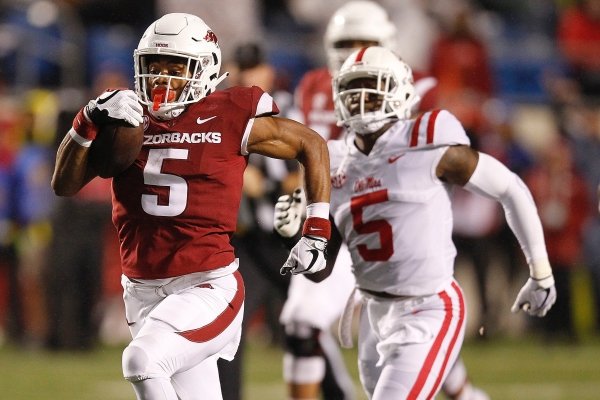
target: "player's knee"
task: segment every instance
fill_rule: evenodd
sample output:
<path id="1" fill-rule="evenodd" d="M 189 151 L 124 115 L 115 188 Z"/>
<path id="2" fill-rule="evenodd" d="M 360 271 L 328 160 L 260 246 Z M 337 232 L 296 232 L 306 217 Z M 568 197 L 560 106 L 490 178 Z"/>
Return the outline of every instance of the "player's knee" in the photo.
<path id="1" fill-rule="evenodd" d="M 131 344 L 124 349 L 122 356 L 122 364 L 123 374 L 126 380 L 134 382 L 149 378 L 147 368 L 149 364 L 149 359 L 148 355 L 144 349 L 133 344 Z"/>
<path id="2" fill-rule="evenodd" d="M 326 365 L 325 359 L 321 356 L 307 357 L 297 357 L 285 352 L 283 362 L 283 374 L 285 382 L 292 382 L 296 384 L 304 384 L 317 383 L 322 381 L 325 375 Z"/>
<path id="3" fill-rule="evenodd" d="M 323 352 L 319 341 L 319 337 L 321 332 L 319 329 L 303 324 L 294 323 L 285 326 L 285 351 L 296 357 L 308 357 L 323 356 Z"/>
<path id="4" fill-rule="evenodd" d="M 283 370 L 284 377 L 287 382 L 293 382 L 298 384 L 319 382 L 324 378 L 326 365 L 321 345 L 319 339 L 321 331 L 308 325 L 304 324 L 293 323 L 285 326 L 285 353 L 284 357 Z"/>
<path id="5" fill-rule="evenodd" d="M 125 379 L 131 382 L 136 382 L 155 377 L 161 377 L 163 374 L 159 371 L 153 371 L 153 364 L 146 350 L 142 347 L 133 343 L 132 343 L 124 349 L 122 356 L 122 365 L 123 375 Z"/>

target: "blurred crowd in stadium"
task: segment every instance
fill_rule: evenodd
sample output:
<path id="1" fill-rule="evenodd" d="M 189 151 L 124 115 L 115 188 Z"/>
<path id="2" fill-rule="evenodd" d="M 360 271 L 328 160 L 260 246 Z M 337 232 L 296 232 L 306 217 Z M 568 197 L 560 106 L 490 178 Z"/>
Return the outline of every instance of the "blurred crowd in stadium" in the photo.
<path id="1" fill-rule="evenodd" d="M 119 343 L 130 334 L 123 319 L 117 241 L 110 217 L 110 180 L 98 179 L 73 198 L 55 198 L 49 184 L 56 149 L 78 108 L 106 87 L 133 87 L 133 51 L 143 30 L 160 15 L 169 12 L 190 12 L 203 18 L 217 33 L 225 61 L 223 69 L 232 73 L 223 85 L 256 84 L 273 94 L 283 114 L 291 115 L 293 92 L 304 71 L 325 64 L 322 37 L 328 18 L 344 1 L 286 0 L 126 0 L 4 0 L 0 13 L 0 341 L 38 348 L 77 350 L 92 349 L 97 343 Z M 496 203 L 460 191 L 455 194 L 455 238 L 459 253 L 457 274 L 476 308 L 471 311 L 469 335 L 484 338 L 496 335 L 519 335 L 536 330 L 543 339 L 576 342 L 581 335 L 600 333 L 600 219 L 598 208 L 600 174 L 600 0 L 478 0 L 381 0 L 399 29 L 397 51 L 410 66 L 437 79 L 438 107 L 448 109 L 462 121 L 475 147 L 495 156 L 521 176 L 531 189 L 540 212 L 558 289 L 558 301 L 545 320 L 532 322 L 508 313 L 508 306 L 522 279 L 524 261 Z M 285 164 L 255 159 L 248 170 L 236 244 L 249 290 L 246 308 L 248 328 L 277 343 L 281 337 L 277 320 L 289 279 L 277 273 L 286 256 L 272 233 L 273 205 L 279 194 L 292 192 L 296 181 Z M 577 306 L 588 310 L 580 321 Z"/>

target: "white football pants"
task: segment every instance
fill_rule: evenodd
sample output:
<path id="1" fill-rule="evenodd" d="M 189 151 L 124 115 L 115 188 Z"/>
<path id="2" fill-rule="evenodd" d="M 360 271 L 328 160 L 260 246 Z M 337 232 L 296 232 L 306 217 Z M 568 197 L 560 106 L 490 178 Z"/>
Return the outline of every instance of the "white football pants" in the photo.
<path id="1" fill-rule="evenodd" d="M 240 341 L 243 312 L 244 294 L 243 279 L 238 271 L 216 278 L 209 273 L 196 273 L 174 278 L 140 282 L 122 277 L 127 320 L 133 339 L 123 353 L 123 376 L 132 383 L 138 399 L 159 400 L 222 400 L 217 364 L 218 358 L 233 359 Z"/>
<path id="2" fill-rule="evenodd" d="M 359 371 L 361 382 L 369 398 L 373 400 L 406 399 L 433 399 L 440 389 L 448 373 L 459 355 L 464 337 L 466 322 L 466 310 L 463 293 L 456 281 L 452 281 L 443 291 L 434 295 L 396 299 L 378 298 L 362 293 L 363 301 L 360 318 L 359 338 Z"/>

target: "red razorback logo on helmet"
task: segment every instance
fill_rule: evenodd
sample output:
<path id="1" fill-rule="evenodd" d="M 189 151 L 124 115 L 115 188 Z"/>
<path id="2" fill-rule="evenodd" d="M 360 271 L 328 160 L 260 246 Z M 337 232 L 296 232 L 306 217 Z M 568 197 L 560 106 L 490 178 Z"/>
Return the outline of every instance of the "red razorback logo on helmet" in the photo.
<path id="1" fill-rule="evenodd" d="M 214 42 L 212 43 L 218 44 L 218 40 L 216 35 L 212 30 L 208 30 L 206 34 L 203 39 L 208 42 Z"/>

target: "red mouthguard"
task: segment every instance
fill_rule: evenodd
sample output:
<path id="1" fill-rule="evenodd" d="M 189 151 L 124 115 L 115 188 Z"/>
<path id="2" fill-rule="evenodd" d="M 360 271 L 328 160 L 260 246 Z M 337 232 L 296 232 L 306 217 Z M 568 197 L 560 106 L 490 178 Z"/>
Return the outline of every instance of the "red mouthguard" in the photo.
<path id="1" fill-rule="evenodd" d="M 172 102 L 175 98 L 175 90 L 169 90 L 165 87 L 159 87 L 152 90 L 153 106 L 153 111 L 156 111 L 160 108 L 160 104 L 164 102 L 168 92 L 167 102 Z"/>

